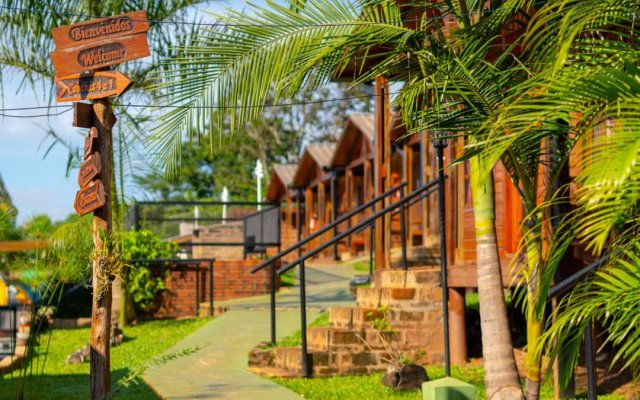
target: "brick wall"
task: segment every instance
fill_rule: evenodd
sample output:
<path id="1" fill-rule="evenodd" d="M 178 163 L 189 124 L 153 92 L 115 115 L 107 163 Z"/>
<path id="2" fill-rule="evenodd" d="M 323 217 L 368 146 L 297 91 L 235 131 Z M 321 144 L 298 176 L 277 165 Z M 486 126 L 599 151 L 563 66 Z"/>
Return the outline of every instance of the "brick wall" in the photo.
<path id="1" fill-rule="evenodd" d="M 167 290 L 163 295 L 162 305 L 153 316 L 157 318 L 170 318 L 197 315 L 196 308 L 198 303 L 204 303 L 209 301 L 209 283 L 210 279 L 208 262 L 204 262 L 199 265 L 178 265 L 167 267 L 170 271 L 166 280 Z M 218 301 L 259 295 L 269 293 L 269 277 L 268 268 L 251 275 L 251 269 L 260 263 L 260 260 L 221 260 L 214 262 L 214 290 L 213 294 L 214 304 Z M 161 267 L 154 267 L 153 272 L 159 275 Z M 279 276 L 276 276 L 276 287 L 279 288 L 280 284 Z M 196 284 L 199 288 L 196 294 Z M 198 282 L 195 280 L 198 275 Z"/>
<path id="2" fill-rule="evenodd" d="M 193 238 L 195 243 L 220 243 L 224 242 L 231 243 L 241 243 L 244 241 L 243 234 L 243 226 L 241 222 L 229 222 L 226 224 L 217 224 L 200 228 L 198 236 Z M 217 260 L 237 260 L 243 258 L 243 246 L 193 246 L 193 258 L 213 258 Z"/>

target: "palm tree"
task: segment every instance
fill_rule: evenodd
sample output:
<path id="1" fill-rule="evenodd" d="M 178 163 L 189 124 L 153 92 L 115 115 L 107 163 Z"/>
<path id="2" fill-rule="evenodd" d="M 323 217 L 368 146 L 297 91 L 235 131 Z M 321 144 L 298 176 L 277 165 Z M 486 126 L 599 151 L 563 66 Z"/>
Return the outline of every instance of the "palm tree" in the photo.
<path id="1" fill-rule="evenodd" d="M 564 300 L 556 312 L 556 324 L 535 343 L 530 344 L 539 358 L 544 346 L 554 356 L 558 355 L 559 347 L 553 343 L 568 343 L 565 359 L 570 361 L 567 368 L 575 366 L 583 334 L 576 329 L 582 329 L 595 318 L 608 323 L 610 341 L 621 345 L 617 355 L 626 357 L 636 373 L 640 351 L 637 346 L 637 333 L 627 330 L 628 325 L 622 325 L 638 318 L 637 308 L 630 306 L 637 303 L 638 248 L 635 241 L 638 227 L 639 172 L 637 160 L 640 154 L 638 107 L 640 69 L 636 41 L 637 1 L 549 1 L 537 14 L 527 33 L 525 45 L 534 76 L 521 84 L 523 88 L 492 121 L 489 134 L 492 151 L 485 154 L 495 159 L 495 149 L 506 149 L 514 143 L 539 142 L 540 138 L 553 140 L 561 131 L 569 139 L 564 150 L 580 160 L 576 182 L 579 188 L 571 193 L 575 210 L 564 217 L 552 235 L 551 245 L 542 260 L 536 291 L 537 302 L 529 302 L 529 312 L 542 322 L 548 290 L 562 255 L 573 240 L 578 240 L 597 258 L 609 252 L 611 259 L 592 280 L 580 285 L 576 292 Z M 567 201 L 563 190 L 560 196 L 547 198 L 548 202 L 532 212 L 539 213 L 556 201 Z"/>
<path id="2" fill-rule="evenodd" d="M 185 46 L 179 58 L 167 61 L 167 69 L 174 68 L 157 87 L 170 104 L 183 105 L 161 116 L 162 123 L 155 128 L 150 142 L 156 161 L 174 169 L 179 159 L 179 141 L 183 134 L 193 135 L 194 128 L 205 125 L 210 115 L 208 107 L 228 107 L 227 120 L 236 126 L 258 116 L 270 95 L 275 92 L 276 99 L 291 96 L 307 86 L 319 87 L 351 63 L 362 68 L 354 83 L 369 81 L 380 75 L 408 83 L 398 97 L 406 122 L 416 130 L 451 128 L 455 121 L 459 126 L 454 130 L 464 132 L 481 127 L 494 106 L 501 104 L 503 84 L 514 75 L 492 73 L 497 67 L 480 61 L 482 72 L 469 70 L 470 56 L 481 56 L 473 60 L 484 60 L 489 50 L 479 44 L 490 42 L 512 15 L 529 2 L 521 1 L 496 2 L 499 11 L 481 19 L 483 2 L 406 3 L 400 7 L 394 0 L 365 1 L 356 6 L 338 1 L 326 1 L 295 3 L 289 8 L 268 1 L 266 8 L 252 7 L 246 13 L 232 12 L 217 16 L 221 25 L 216 29 L 209 29 L 200 36 L 197 46 Z M 495 237 L 493 186 L 491 175 L 473 172 L 473 194 L 477 220 L 479 264 L 488 278 L 479 281 L 481 299 L 487 391 L 489 397 L 518 398 L 522 396 L 511 346 L 502 291 L 502 281 Z M 447 40 L 443 27 L 443 18 L 455 20 L 464 31 L 474 26 L 482 34 L 475 42 L 476 46 L 464 46 L 458 35 Z M 483 94 L 482 87 L 496 77 L 501 79 Z M 369 53 L 376 53 L 373 65 L 364 63 Z M 516 169 L 518 159 L 505 157 Z M 405 24 L 407 9 L 414 20 Z M 445 95 L 447 103 L 439 106 L 441 95 Z M 473 171 L 481 171 L 475 159 Z M 498 62 L 510 65 L 504 56 Z M 474 74 L 485 74 L 481 82 Z M 452 81 L 458 88 L 448 90 Z M 417 115 L 421 124 L 412 122 Z M 462 98 L 474 92 L 474 98 Z"/>

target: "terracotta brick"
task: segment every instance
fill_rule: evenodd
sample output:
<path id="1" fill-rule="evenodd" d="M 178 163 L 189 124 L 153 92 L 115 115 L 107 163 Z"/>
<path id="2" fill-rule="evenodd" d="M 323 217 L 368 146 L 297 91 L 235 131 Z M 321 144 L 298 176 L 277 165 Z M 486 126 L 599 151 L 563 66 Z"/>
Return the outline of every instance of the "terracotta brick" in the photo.
<path id="1" fill-rule="evenodd" d="M 414 298 L 415 294 L 415 289 L 413 288 L 391 288 L 393 289 L 389 289 L 390 293 L 390 298 L 396 300 L 410 300 Z"/>

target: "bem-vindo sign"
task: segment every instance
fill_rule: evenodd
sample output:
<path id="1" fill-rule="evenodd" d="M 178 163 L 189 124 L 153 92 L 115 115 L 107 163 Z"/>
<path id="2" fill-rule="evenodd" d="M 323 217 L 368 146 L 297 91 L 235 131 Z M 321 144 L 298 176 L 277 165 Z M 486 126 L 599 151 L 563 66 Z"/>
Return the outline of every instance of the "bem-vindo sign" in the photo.
<path id="1" fill-rule="evenodd" d="M 72 25 L 65 26 L 53 29 L 52 33 L 54 41 L 58 50 L 76 46 L 120 36 L 124 36 L 147 32 L 149 27 L 145 11 L 137 11 L 131 13 L 118 15 L 110 17 L 97 19 Z"/>
<path id="2" fill-rule="evenodd" d="M 59 27 L 52 30 L 53 38 L 57 49 L 50 54 L 56 71 L 56 75 L 61 76 L 98 69 L 149 56 L 150 52 L 147 41 L 146 33 L 150 27 L 144 11 L 138 11 L 106 18 L 101 18 L 77 24 Z"/>

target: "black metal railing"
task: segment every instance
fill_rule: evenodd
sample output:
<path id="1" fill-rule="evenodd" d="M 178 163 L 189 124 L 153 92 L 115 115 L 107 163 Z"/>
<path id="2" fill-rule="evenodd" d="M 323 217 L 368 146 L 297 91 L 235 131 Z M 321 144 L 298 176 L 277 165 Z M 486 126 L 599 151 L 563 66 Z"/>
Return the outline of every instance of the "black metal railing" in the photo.
<path id="1" fill-rule="evenodd" d="M 272 345 L 276 345 L 276 295 L 275 275 L 276 273 L 276 263 L 285 256 L 295 251 L 300 255 L 302 254 L 302 246 L 330 231 L 337 229 L 338 225 L 343 223 L 370 208 L 374 207 L 379 202 L 394 194 L 405 187 L 407 183 L 401 183 L 351 211 L 344 214 L 329 224 L 284 250 L 266 260 L 250 271 L 254 274 L 270 265 L 271 284 L 270 282 L 270 311 L 271 341 Z M 300 281 L 304 282 L 304 271 L 301 271 Z M 306 305 L 306 299 L 301 299 L 301 304 Z M 302 317 L 306 326 L 306 315 Z M 298 221 L 299 227 L 303 221 Z"/>
<path id="2" fill-rule="evenodd" d="M 195 247 L 242 247 L 244 258 L 251 253 L 257 253 L 264 254 L 268 248 L 275 248 L 279 250 L 281 245 L 280 214 L 280 203 L 235 201 L 226 202 L 214 201 L 135 201 L 130 208 L 126 217 L 126 229 L 131 230 L 149 229 L 163 237 L 179 236 L 180 232 L 179 226 L 181 222 L 192 224 L 190 232 L 194 238 L 199 236 L 203 223 L 223 224 L 230 223 L 242 223 L 242 240 L 195 240 L 183 241 L 178 244 L 188 253 Z M 263 208 L 256 211 L 254 207 Z"/>
<path id="3" fill-rule="evenodd" d="M 587 394 L 589 400 L 597 400 L 597 382 L 596 365 L 594 349 L 592 320 L 587 326 L 585 330 L 585 362 L 587 373 Z M 588 275 L 600 267 L 608 261 L 609 256 L 605 256 L 574 273 L 568 277 L 554 285 L 549 291 L 548 301 L 562 295 L 570 290 L 579 283 L 586 279 Z"/>
<path id="4" fill-rule="evenodd" d="M 378 196 L 359 206 L 353 210 L 342 215 L 334 221 L 323 227 L 314 233 L 308 236 L 268 259 L 252 269 L 251 272 L 254 273 L 281 259 L 285 256 L 299 249 L 304 245 L 330 231 L 357 215 L 372 207 L 376 204 L 393 195 L 406 186 L 406 183 L 401 183 Z"/>
<path id="5" fill-rule="evenodd" d="M 429 182 L 405 196 L 403 191 L 406 184 L 402 184 L 389 190 L 324 227 L 314 234 L 295 244 L 273 257 L 267 260 L 252 270 L 254 273 L 270 265 L 273 273 L 275 269 L 275 262 L 287 254 L 299 249 L 305 244 L 325 233 L 330 231 L 339 224 L 375 205 L 384 199 L 394 194 L 399 190 L 401 191 L 400 199 L 382 208 L 378 211 L 374 210 L 372 215 L 366 217 L 358 223 L 308 251 L 303 255 L 299 253 L 298 258 L 277 270 L 277 273 L 282 274 L 299 265 L 301 323 L 301 345 L 302 349 L 301 366 L 303 376 L 310 376 L 309 359 L 306 329 L 307 325 L 306 316 L 306 275 L 305 261 L 350 235 L 361 231 L 372 226 L 379 219 L 388 214 L 392 215 L 395 211 L 400 213 L 401 242 L 403 262 L 403 268 L 407 269 L 406 254 L 406 233 L 405 216 L 408 204 L 413 204 L 441 186 L 438 178 Z M 275 296 L 272 294 L 271 315 L 271 340 L 275 345 Z M 448 338 L 448 323 L 443 331 Z M 446 277 L 443 284 L 446 288 Z M 444 351 L 448 355 L 448 347 Z M 449 357 L 445 357 L 448 363 Z"/>

